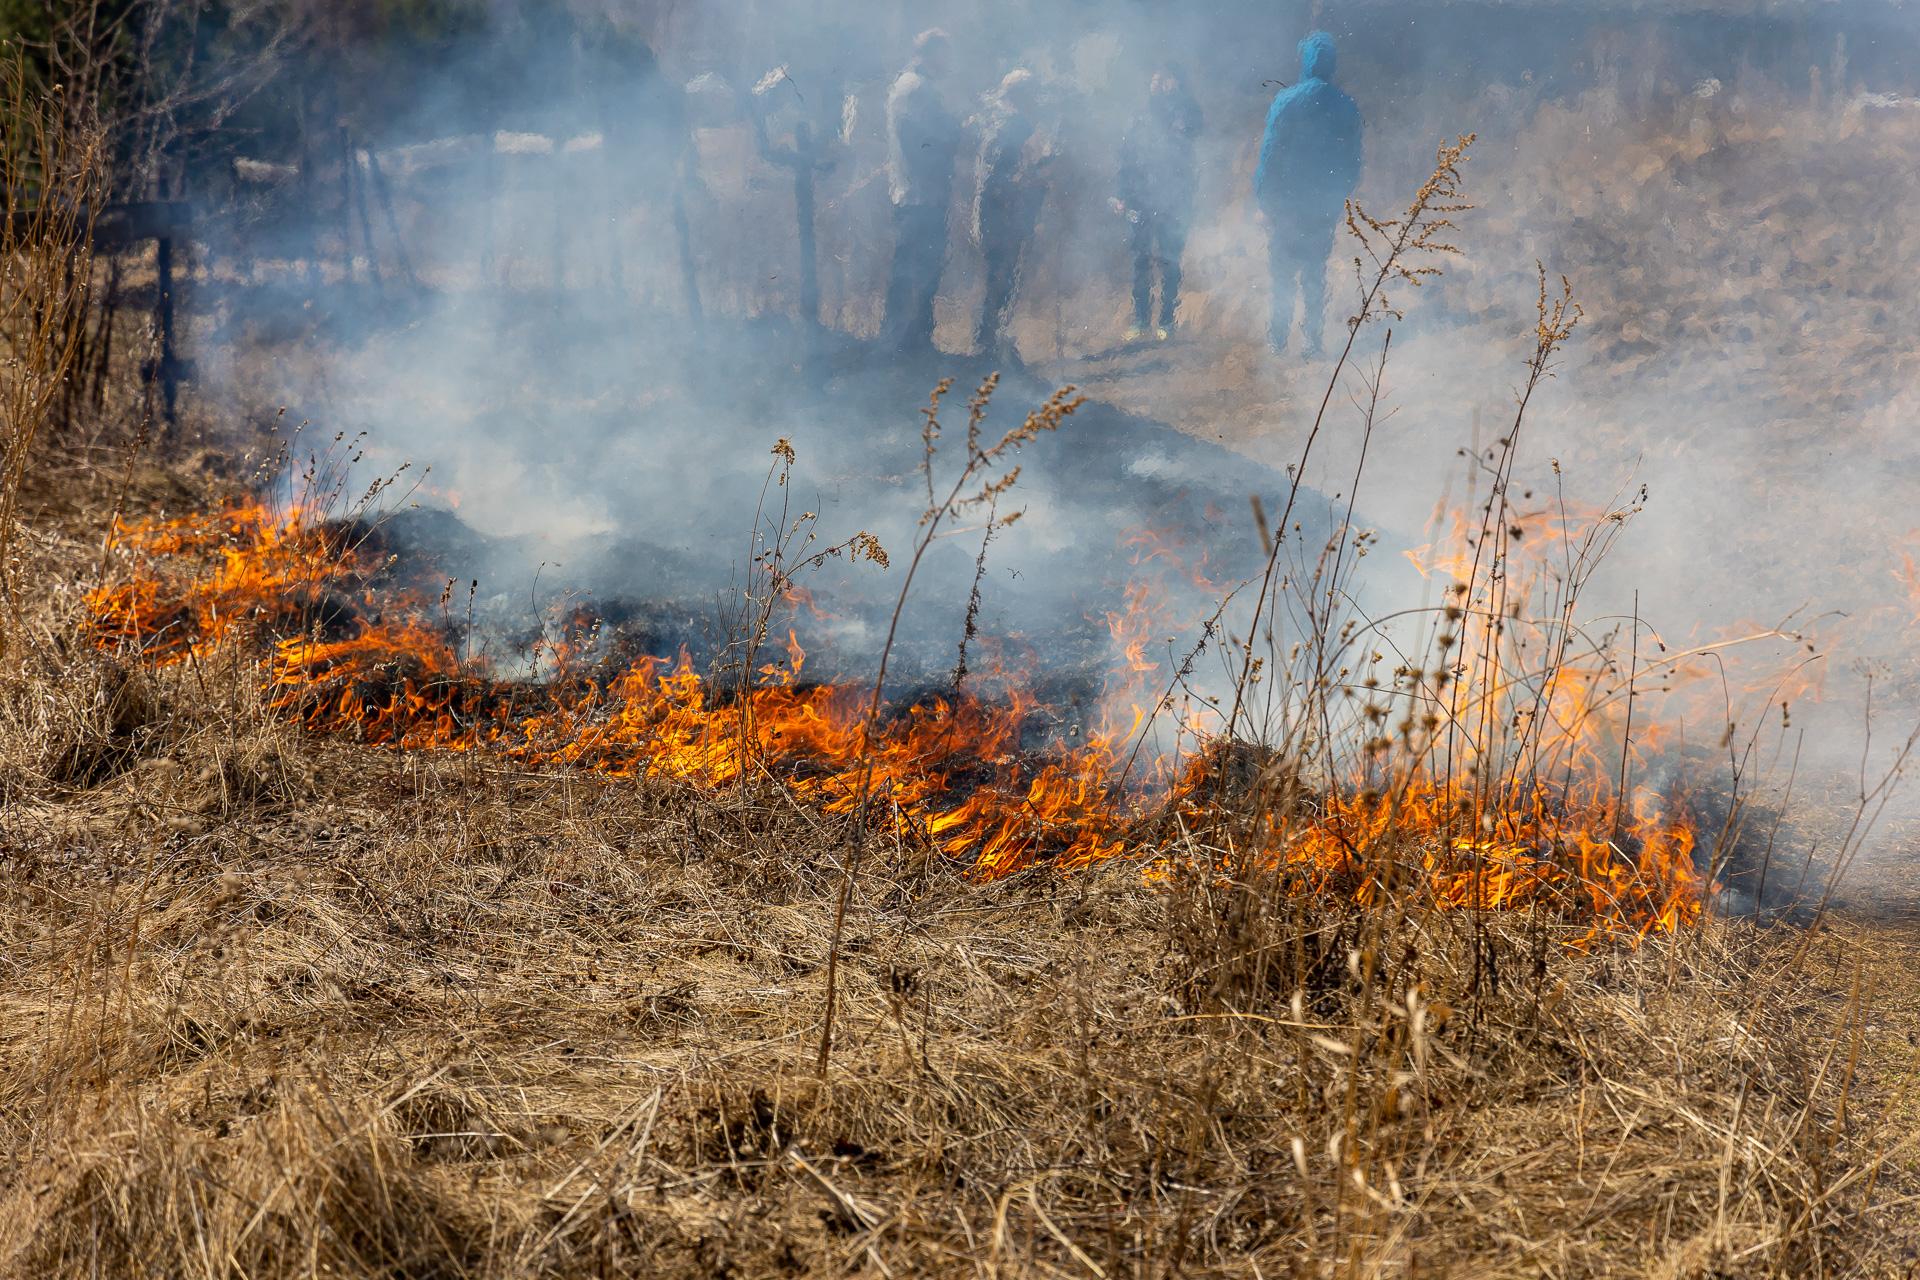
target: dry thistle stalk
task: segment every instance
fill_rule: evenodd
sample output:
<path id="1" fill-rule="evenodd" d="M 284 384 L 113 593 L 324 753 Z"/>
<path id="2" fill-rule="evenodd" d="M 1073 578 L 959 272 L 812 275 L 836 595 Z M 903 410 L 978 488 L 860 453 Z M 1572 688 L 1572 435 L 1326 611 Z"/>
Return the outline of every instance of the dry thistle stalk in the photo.
<path id="1" fill-rule="evenodd" d="M 1253 608 L 1254 623 L 1244 647 L 1244 659 L 1236 679 L 1234 698 L 1222 731 L 1231 738 L 1239 726 L 1253 680 L 1255 641 L 1264 621 L 1270 640 L 1274 632 L 1268 613 L 1277 606 L 1276 576 L 1307 466 L 1362 327 L 1371 320 L 1400 315 L 1388 302 L 1387 289 L 1396 280 L 1416 287 L 1441 273 L 1436 259 L 1459 252 L 1445 236 L 1454 228 L 1450 217 L 1471 207 L 1463 195 L 1461 169 L 1475 135 L 1467 134 L 1437 149 L 1435 167 L 1402 216 L 1392 219 L 1373 219 L 1355 201 L 1348 201 L 1347 227 L 1359 242 L 1372 270 L 1358 255 L 1354 260 L 1359 291 L 1358 307 L 1348 320 L 1349 335 L 1336 361 L 1298 460 L 1287 468 L 1290 479 L 1287 501 L 1275 526 Z"/>

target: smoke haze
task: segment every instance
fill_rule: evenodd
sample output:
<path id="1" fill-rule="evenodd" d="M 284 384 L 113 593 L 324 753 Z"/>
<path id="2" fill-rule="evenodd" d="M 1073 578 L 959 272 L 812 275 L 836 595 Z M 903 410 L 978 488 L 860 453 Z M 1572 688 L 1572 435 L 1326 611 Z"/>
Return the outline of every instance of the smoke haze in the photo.
<path id="1" fill-rule="evenodd" d="M 792 509 L 816 512 L 825 543 L 868 528 L 894 551 L 910 545 L 924 500 L 919 409 L 936 378 L 958 380 L 946 413 L 951 463 L 968 393 L 997 363 L 975 353 L 982 261 L 964 232 L 974 143 L 963 146 L 933 358 L 897 359 L 875 345 L 892 243 L 885 174 L 884 98 L 919 29 L 937 21 L 954 36 L 947 105 L 970 118 L 1010 67 L 1033 70 L 1056 160 L 1012 329 L 1025 369 L 1009 368 L 989 422 L 1003 430 L 1059 383 L 1079 384 L 1092 403 L 1028 454 L 1012 502 L 1027 515 L 989 548 L 982 629 L 1047 667 L 1111 663 L 1103 618 L 1130 582 L 1148 574 L 1171 595 L 1162 660 L 1193 642 L 1211 584 L 1231 583 L 1261 559 L 1248 498 L 1278 507 L 1331 366 L 1266 350 L 1266 248 L 1247 193 L 1267 100 L 1298 73 L 1295 42 L 1317 25 L 1341 40 L 1341 81 L 1366 116 L 1360 202 L 1379 216 L 1403 207 L 1445 139 L 1478 131 L 1454 258 L 1441 281 L 1402 294 L 1380 425 L 1357 498 L 1361 522 L 1383 531 L 1360 584 L 1363 609 L 1433 600 L 1399 552 L 1427 542 L 1436 504 L 1476 494 L 1471 454 L 1504 436 L 1532 333 L 1536 262 L 1570 280 L 1587 316 L 1530 415 L 1515 487 L 1583 510 L 1640 509 L 1585 603 L 1596 632 L 1645 629 L 1670 651 L 1775 628 L 1785 634 L 1716 657 L 1670 704 L 1701 745 L 1773 715 L 1772 752 L 1857 762 L 1864 673 L 1873 674 L 1884 739 L 1920 712 L 1906 636 L 1916 619 L 1914 476 L 1915 175 L 1920 24 L 1900 5 L 1786 6 L 1764 13 L 1696 6 L 1393 5 L 1225 5 L 1199 16 L 1135 3 L 927 6 L 832 3 L 817 17 L 742 3 L 639 7 L 589 17 L 506 7 L 405 85 L 401 108 L 357 126 L 351 170 L 391 187 L 393 212 L 292 217 L 272 187 L 215 258 L 249 262 L 270 288 L 220 314 L 240 342 L 223 390 L 368 439 L 365 478 L 412 464 L 411 502 L 452 512 L 462 525 L 414 523 L 449 577 L 477 580 L 506 652 L 550 599 L 591 597 L 610 610 L 647 606 L 659 642 L 700 644 L 703 607 L 738 582 L 777 438 L 798 449 Z M 1168 345 L 1124 346 L 1130 270 L 1124 230 L 1108 206 L 1119 139 L 1161 65 L 1182 73 L 1206 117 L 1178 335 Z M 824 616 L 796 620 L 826 676 L 866 669 L 901 571 L 834 562 L 817 579 Z M 907 684 L 950 667 L 979 550 L 978 531 L 941 544 L 916 592 Z M 1348 373 L 1306 476 L 1302 545 L 1343 509 L 1358 463 L 1357 375 Z M 795 172 L 813 165 L 820 312 L 802 316 Z M 1351 307 L 1352 269 L 1330 264 L 1333 325 Z M 1370 366 L 1383 331 L 1368 330 L 1355 357 Z"/>

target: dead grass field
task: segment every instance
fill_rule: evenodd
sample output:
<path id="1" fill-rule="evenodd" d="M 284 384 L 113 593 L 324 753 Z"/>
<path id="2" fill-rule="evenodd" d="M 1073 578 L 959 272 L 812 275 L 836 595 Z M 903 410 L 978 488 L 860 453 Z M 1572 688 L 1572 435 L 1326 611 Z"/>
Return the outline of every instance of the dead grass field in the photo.
<path id="1" fill-rule="evenodd" d="M 100 582 L 110 514 L 204 509 L 243 485 L 232 424 L 210 423 L 207 455 L 43 443 L 24 482 L 8 569 L 23 584 L 0 684 L 0 1274 L 24 1277 L 385 1277 L 426 1280 L 610 1276 L 1502 1276 L 1707 1278 L 1911 1275 L 1916 1264 L 1912 972 L 1920 947 L 1910 927 L 1862 916 L 1788 925 L 1709 917 L 1671 937 L 1573 950 L 1548 912 L 1435 910 L 1410 880 L 1364 904 L 1275 875 L 1222 873 L 1231 823 L 1186 830 L 1177 874 L 1151 883 L 1125 858 L 1073 876 L 1040 866 L 985 885 L 908 841 L 874 848 L 849 872 L 857 832 L 769 782 L 718 790 L 515 767 L 487 753 L 403 753 L 304 735 L 263 705 L 261 655 L 244 644 L 160 670 L 97 651 L 81 630 L 81 593 Z M 816 1066 L 837 897 L 850 881 L 833 1058 Z M 1385 839 L 1382 863 L 1417 864 L 1421 836 Z"/>
<path id="2" fill-rule="evenodd" d="M 725 793 L 512 770 L 483 757 L 413 756 L 302 737 L 261 711 L 251 655 L 151 672 L 91 652 L 74 635 L 74 599 L 97 569 L 100 508 L 72 484 L 31 501 L 20 557 L 47 587 L 6 678 L 0 813 L 0 1271 L 17 1276 L 1172 1275 L 1749 1276 L 1902 1274 L 1904 1071 L 1905 1006 L 1877 1012 L 1875 985 L 1910 961 L 1881 935 L 1717 921 L 1634 949 L 1567 952 L 1525 914 L 1482 916 L 1484 965 L 1471 964 L 1473 917 L 1289 896 L 1279 884 L 1189 876 L 1151 887 L 1129 863 L 1066 878 L 1043 868 L 983 886 L 905 847 L 868 859 L 852 900 L 832 1069 L 815 1074 L 826 941 L 851 828 L 764 788 Z M 137 476 L 133 506 L 217 484 L 177 465 Z"/>

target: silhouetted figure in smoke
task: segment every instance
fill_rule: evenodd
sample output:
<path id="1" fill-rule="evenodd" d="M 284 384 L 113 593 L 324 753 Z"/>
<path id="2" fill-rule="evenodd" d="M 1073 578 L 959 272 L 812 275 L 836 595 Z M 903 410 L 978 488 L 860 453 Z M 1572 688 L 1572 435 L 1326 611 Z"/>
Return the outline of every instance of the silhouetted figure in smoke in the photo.
<path id="1" fill-rule="evenodd" d="M 898 349 L 931 348 L 934 328 L 934 304 L 945 262 L 955 160 L 962 138 L 961 123 L 949 112 L 937 86 L 947 73 L 951 45 L 945 33 L 933 28 L 916 37 L 914 59 L 892 85 L 887 98 L 888 174 L 896 242 L 886 298 L 885 323 L 888 340 Z"/>
<path id="2" fill-rule="evenodd" d="M 685 90 L 663 73 L 651 46 L 636 34 L 604 18 L 582 22 L 576 68 L 580 91 L 601 134 L 608 207 L 600 220 L 608 235 L 610 284 L 617 293 L 625 291 L 625 265 L 619 223 L 635 205 L 664 204 L 672 219 L 689 315 L 697 321 L 701 314 L 685 200 L 688 184 L 694 180 L 694 157 Z"/>
<path id="3" fill-rule="evenodd" d="M 1116 193 L 1111 205 L 1126 219 L 1133 266 L 1133 323 L 1126 335 L 1127 342 L 1139 341 L 1150 329 L 1160 341 L 1169 338 L 1174 323 L 1182 276 L 1181 261 L 1187 240 L 1196 186 L 1194 148 L 1203 123 L 1201 110 L 1175 70 L 1164 66 L 1151 77 L 1147 108 L 1130 123 L 1121 145 Z M 1160 292 L 1158 323 L 1154 326 L 1153 293 L 1157 276 Z"/>
<path id="4" fill-rule="evenodd" d="M 1353 100 L 1332 82 L 1336 64 L 1335 41 L 1325 32 L 1314 32 L 1301 42 L 1302 80 L 1276 96 L 1268 117 L 1255 179 L 1256 202 L 1268 229 L 1273 295 L 1269 338 L 1276 352 L 1285 349 L 1291 328 L 1296 282 L 1305 299 L 1304 336 L 1308 354 L 1319 354 L 1324 323 L 1326 266 L 1336 232 L 1344 220 L 1345 202 L 1357 182 L 1362 156 L 1362 117 Z"/>
<path id="5" fill-rule="evenodd" d="M 804 326 L 810 330 L 820 324 L 820 302 L 815 218 L 817 178 L 833 167 L 834 160 L 817 138 L 812 125 L 803 112 L 792 123 L 791 143 L 776 141 L 770 131 L 766 101 L 779 85 L 792 83 L 784 65 L 767 74 L 755 89 L 752 122 L 756 147 L 762 159 L 773 166 L 786 169 L 792 174 L 799 257 L 799 312 Z"/>
<path id="6" fill-rule="evenodd" d="M 1030 70 L 1017 69 L 1007 74 L 986 108 L 978 165 L 972 232 L 984 255 L 986 287 L 979 337 L 981 348 L 1000 359 L 1016 362 L 1008 330 L 1019 286 L 1023 260 L 1035 234 L 1046 193 L 1046 173 L 1052 158 L 1050 139 L 1038 128 L 1035 117 L 1039 86 Z"/>

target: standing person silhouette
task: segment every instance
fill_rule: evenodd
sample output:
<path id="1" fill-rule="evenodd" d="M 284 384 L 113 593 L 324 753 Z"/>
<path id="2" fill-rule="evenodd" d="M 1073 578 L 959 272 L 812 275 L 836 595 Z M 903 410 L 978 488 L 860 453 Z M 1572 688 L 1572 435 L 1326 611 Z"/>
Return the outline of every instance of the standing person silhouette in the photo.
<path id="1" fill-rule="evenodd" d="M 925 30 L 915 39 L 913 60 L 891 86 L 886 105 L 889 192 L 893 209 L 895 246 L 888 284 L 884 321 L 888 340 L 898 350 L 932 349 L 934 309 L 948 246 L 948 215 L 953 189 L 955 162 L 962 140 L 962 126 L 946 105 L 938 86 L 947 74 L 951 44 L 944 30 Z"/>
<path id="2" fill-rule="evenodd" d="M 1124 339 L 1130 343 L 1142 340 L 1150 330 L 1157 340 L 1169 339 L 1174 324 L 1182 276 L 1181 262 L 1188 235 L 1196 187 L 1195 145 L 1204 123 L 1200 107 L 1172 66 L 1161 66 L 1150 79 L 1146 109 L 1131 122 L 1122 140 L 1113 208 L 1125 218 L 1133 267 L 1133 322 Z M 1154 324 L 1153 292 L 1156 274 L 1160 285 L 1158 324 Z"/>
<path id="3" fill-rule="evenodd" d="M 1009 328 L 1020 284 L 1023 261 L 1035 236 L 1047 189 L 1047 172 L 1052 158 L 1050 140 L 1035 118 L 1040 86 L 1031 72 L 1021 67 L 1008 73 L 986 107 L 976 177 L 972 233 L 983 254 L 986 283 L 978 340 L 984 352 L 1005 363 L 1018 363 Z"/>
<path id="4" fill-rule="evenodd" d="M 1272 282 L 1272 308 L 1269 339 L 1275 351 L 1285 351 L 1291 330 L 1296 286 L 1305 299 L 1303 334 L 1308 355 L 1319 355 L 1325 316 L 1325 270 L 1335 236 L 1345 216 L 1345 202 L 1357 182 L 1362 160 L 1362 116 L 1354 101 L 1332 82 L 1336 66 L 1335 42 L 1329 34 L 1317 30 L 1300 42 L 1301 81 L 1276 95 L 1268 116 L 1254 183 L 1256 204 L 1267 226 Z"/>

